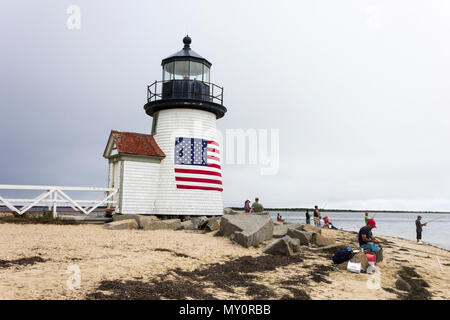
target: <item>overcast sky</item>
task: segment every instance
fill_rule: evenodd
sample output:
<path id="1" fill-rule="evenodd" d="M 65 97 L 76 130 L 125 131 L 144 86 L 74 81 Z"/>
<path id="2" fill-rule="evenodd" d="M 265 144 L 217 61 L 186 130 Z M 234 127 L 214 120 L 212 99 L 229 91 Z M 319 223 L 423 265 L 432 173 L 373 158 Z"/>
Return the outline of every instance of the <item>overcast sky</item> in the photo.
<path id="1" fill-rule="evenodd" d="M 224 205 L 241 205 L 245 199 L 259 196 L 265 207 L 300 207 L 317 205 L 330 208 L 430 210 L 450 210 L 450 0 L 345 1 L 246 1 L 99 1 L 64 0 L 42 1 L 1 0 L 0 5 L 0 101 L 1 115 L 0 138 L 0 184 L 23 184 L 77 186 L 107 186 L 108 165 L 102 154 L 111 129 L 150 133 L 152 119 L 142 110 L 146 100 L 146 85 L 161 78 L 161 60 L 181 49 L 183 37 L 188 33 L 192 39 L 192 49 L 212 62 L 211 81 L 225 87 L 224 103 L 229 113 L 217 122 L 219 129 L 280 129 L 280 166 L 277 175 L 263 176 L 258 165 L 224 165 Z M 71 30 L 66 27 L 69 5 L 77 5 L 81 11 L 81 28 Z"/>

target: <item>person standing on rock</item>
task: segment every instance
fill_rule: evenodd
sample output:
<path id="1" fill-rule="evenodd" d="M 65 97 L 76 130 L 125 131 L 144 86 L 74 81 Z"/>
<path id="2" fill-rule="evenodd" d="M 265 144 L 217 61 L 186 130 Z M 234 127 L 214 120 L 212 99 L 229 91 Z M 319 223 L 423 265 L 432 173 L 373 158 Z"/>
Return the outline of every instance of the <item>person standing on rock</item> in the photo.
<path id="1" fill-rule="evenodd" d="M 320 213 L 318 209 L 318 206 L 315 206 L 314 213 L 314 223 L 315 227 L 319 227 L 320 215 Z"/>
<path id="2" fill-rule="evenodd" d="M 310 219 L 311 215 L 309 213 L 307 209 L 305 214 L 306 218 L 306 224 L 310 225 L 308 224 L 310 224 Z"/>
<path id="3" fill-rule="evenodd" d="M 417 243 L 419 244 L 423 244 L 422 240 L 421 242 L 422 236 L 422 227 L 427 225 L 427 223 L 421 223 L 422 216 L 418 216 L 416 222 L 415 220 L 416 228 L 416 233 Z"/>
<path id="4" fill-rule="evenodd" d="M 260 213 L 264 211 L 264 209 L 263 205 L 259 202 L 259 198 L 255 198 L 255 202 L 252 204 L 252 208 L 255 213 Z"/>
<path id="5" fill-rule="evenodd" d="M 365 224 L 367 225 L 367 224 L 370 219 L 369 214 L 368 216 L 368 212 L 365 212 L 365 218 L 364 216 L 365 220 Z"/>

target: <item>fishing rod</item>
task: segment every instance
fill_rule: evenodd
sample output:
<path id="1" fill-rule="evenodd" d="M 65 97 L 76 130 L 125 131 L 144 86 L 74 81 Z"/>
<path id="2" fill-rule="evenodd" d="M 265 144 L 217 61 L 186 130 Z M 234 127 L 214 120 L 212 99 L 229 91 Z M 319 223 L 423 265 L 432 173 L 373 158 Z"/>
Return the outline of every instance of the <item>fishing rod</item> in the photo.
<path id="1" fill-rule="evenodd" d="M 444 217 L 439 217 L 437 218 L 436 218 L 426 222 L 424 223 L 428 223 L 431 222 L 436 221 L 443 218 Z"/>

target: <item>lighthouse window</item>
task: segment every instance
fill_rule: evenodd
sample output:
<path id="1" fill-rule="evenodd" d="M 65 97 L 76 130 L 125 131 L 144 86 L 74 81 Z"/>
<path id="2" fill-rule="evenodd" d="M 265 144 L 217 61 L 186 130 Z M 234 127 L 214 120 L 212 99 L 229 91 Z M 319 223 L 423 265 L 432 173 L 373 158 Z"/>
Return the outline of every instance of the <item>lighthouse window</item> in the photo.
<path id="1" fill-rule="evenodd" d="M 174 71 L 175 76 L 175 80 L 188 80 L 189 78 L 189 61 L 175 61 L 175 73 Z"/>
<path id="2" fill-rule="evenodd" d="M 203 64 L 196 62 L 190 62 L 190 79 L 193 80 L 197 80 L 202 81 L 203 71 Z"/>
<path id="3" fill-rule="evenodd" d="M 174 68 L 174 63 L 172 62 L 164 65 L 163 77 L 163 81 L 173 80 Z"/>
<path id="4" fill-rule="evenodd" d="M 210 69 L 206 66 L 204 66 L 203 75 L 203 82 L 210 82 Z"/>

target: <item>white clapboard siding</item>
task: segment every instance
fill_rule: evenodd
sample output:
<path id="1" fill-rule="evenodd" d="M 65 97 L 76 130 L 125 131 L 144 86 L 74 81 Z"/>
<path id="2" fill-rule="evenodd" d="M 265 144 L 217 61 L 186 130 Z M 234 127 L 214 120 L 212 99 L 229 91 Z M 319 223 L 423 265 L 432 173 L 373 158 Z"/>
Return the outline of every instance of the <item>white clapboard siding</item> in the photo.
<path id="1" fill-rule="evenodd" d="M 121 193 L 121 213 L 126 214 L 155 214 L 156 209 L 155 205 L 158 194 L 159 162 L 150 161 L 138 161 L 124 160 L 123 171 L 124 169 Z"/>
<path id="2" fill-rule="evenodd" d="M 174 176 L 174 142 L 176 137 L 184 137 L 199 138 L 213 140 L 219 143 L 218 139 L 216 123 L 216 116 L 210 112 L 193 109 L 167 109 L 159 112 L 155 135 L 154 136 L 156 141 L 166 156 L 161 162 L 159 179 L 158 194 L 156 201 L 156 214 L 167 215 L 221 215 L 223 211 L 223 203 L 222 192 L 216 191 L 194 190 L 185 190 L 176 188 Z M 218 149 L 222 149 L 221 145 Z"/>

